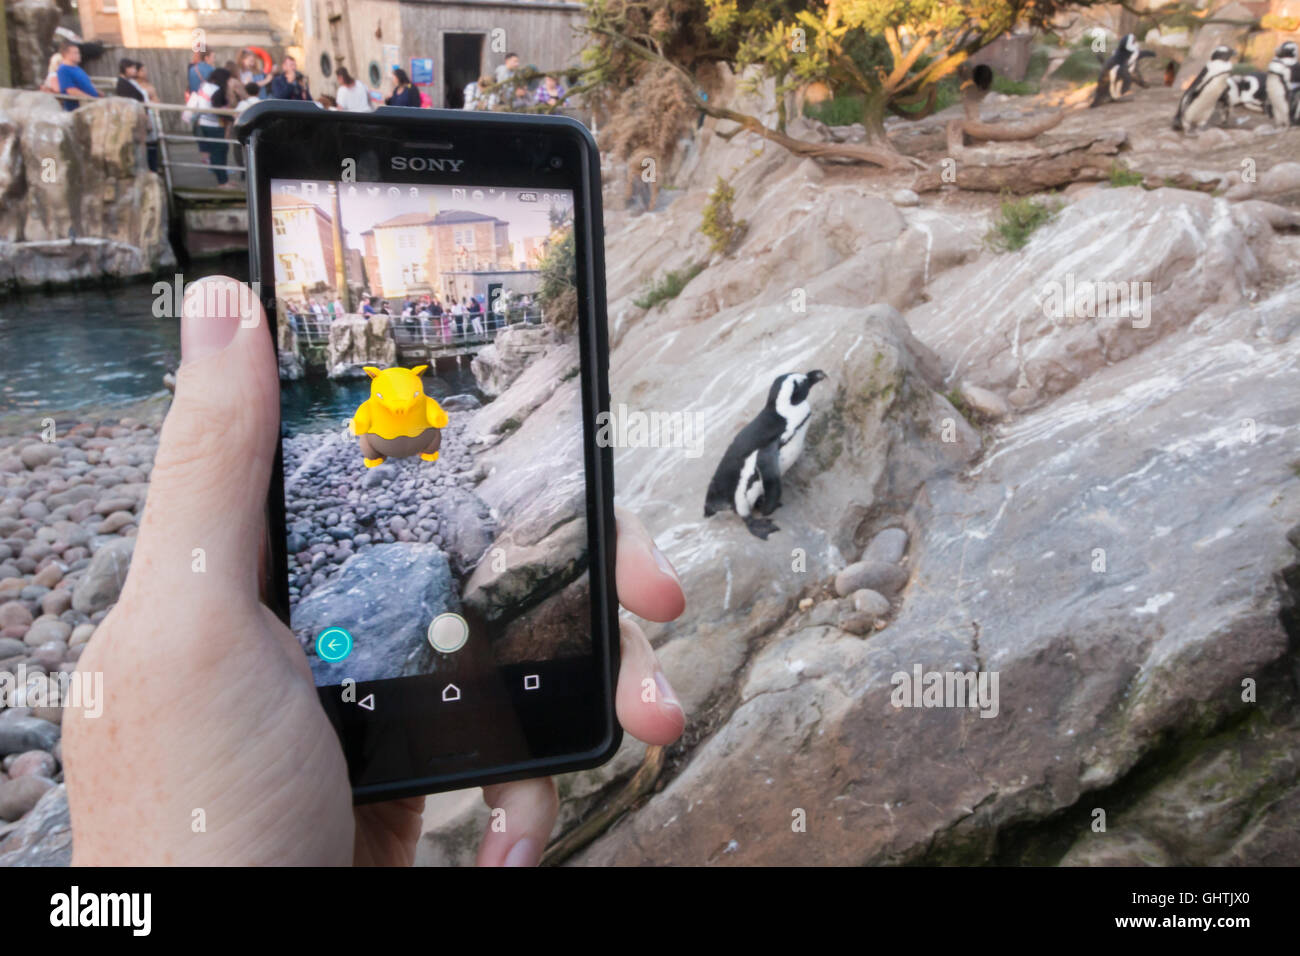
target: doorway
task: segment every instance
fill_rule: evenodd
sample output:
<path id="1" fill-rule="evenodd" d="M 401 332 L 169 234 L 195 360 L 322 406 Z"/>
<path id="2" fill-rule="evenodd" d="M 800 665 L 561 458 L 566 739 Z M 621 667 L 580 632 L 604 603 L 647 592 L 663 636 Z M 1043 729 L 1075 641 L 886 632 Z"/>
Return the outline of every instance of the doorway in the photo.
<path id="1" fill-rule="evenodd" d="M 461 109 L 464 105 L 464 89 L 467 84 L 478 80 L 482 72 L 482 52 L 485 35 L 480 33 L 444 33 L 443 37 L 444 87 L 444 104 L 446 108 Z"/>

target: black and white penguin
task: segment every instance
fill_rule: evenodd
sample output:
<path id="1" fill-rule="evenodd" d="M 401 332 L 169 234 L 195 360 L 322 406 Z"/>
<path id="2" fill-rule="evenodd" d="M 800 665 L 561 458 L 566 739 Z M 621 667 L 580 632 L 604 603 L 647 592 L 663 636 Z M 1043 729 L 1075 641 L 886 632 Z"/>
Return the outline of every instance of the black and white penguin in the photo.
<path id="1" fill-rule="evenodd" d="M 1134 82 L 1146 89 L 1147 84 L 1140 74 L 1138 67 L 1140 59 L 1147 57 L 1154 57 L 1154 52 L 1141 50 L 1135 35 L 1130 33 L 1123 37 L 1115 51 L 1103 64 L 1091 107 L 1096 107 L 1110 100 L 1117 100 L 1129 92 Z"/>
<path id="2" fill-rule="evenodd" d="M 1226 46 L 1218 46 L 1212 52 L 1210 61 L 1204 66 L 1182 95 L 1172 126 L 1175 131 L 1194 132 L 1208 123 L 1228 89 L 1231 74 L 1233 50 Z"/>
<path id="3" fill-rule="evenodd" d="M 1230 120 L 1232 108 L 1239 107 L 1255 112 L 1271 115 L 1272 110 L 1266 94 L 1266 74 L 1260 71 L 1253 71 L 1246 73 L 1238 73 L 1230 75 L 1228 84 L 1221 99 L 1222 105 L 1226 108 L 1227 114 L 1224 120 Z"/>
<path id="4" fill-rule="evenodd" d="M 1265 91 L 1275 126 L 1300 125 L 1300 53 L 1295 42 L 1287 41 L 1277 48 L 1265 76 Z"/>
<path id="5" fill-rule="evenodd" d="M 731 508 L 741 517 L 752 534 L 764 540 L 779 528 L 767 517 L 781 504 L 781 477 L 794 463 L 802 453 L 811 412 L 809 393 L 813 386 L 827 377 L 820 369 L 804 373 L 789 373 L 778 376 L 771 385 L 764 409 L 738 433 L 726 450 L 710 482 L 704 508 L 705 518 Z"/>

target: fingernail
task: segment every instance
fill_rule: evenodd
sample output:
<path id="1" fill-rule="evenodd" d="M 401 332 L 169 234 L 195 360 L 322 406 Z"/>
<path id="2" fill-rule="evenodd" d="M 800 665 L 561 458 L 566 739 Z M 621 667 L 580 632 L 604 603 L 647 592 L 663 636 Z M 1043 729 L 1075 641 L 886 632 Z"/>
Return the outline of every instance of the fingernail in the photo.
<path id="1" fill-rule="evenodd" d="M 531 837 L 523 837 L 512 848 L 503 862 L 504 867 L 533 867 L 539 864 L 542 853 L 540 842 Z"/>
<path id="2" fill-rule="evenodd" d="M 680 711 L 683 709 L 671 685 L 662 670 L 657 670 L 654 677 L 660 705 L 674 708 Z"/>
<path id="3" fill-rule="evenodd" d="M 239 310 L 235 308 L 222 308 L 209 306 L 224 303 L 233 295 L 237 300 L 238 290 L 228 290 L 228 295 L 207 295 L 206 283 L 204 288 L 196 290 L 194 294 L 187 294 L 184 301 L 184 313 L 181 326 L 181 342 L 182 364 L 199 360 L 222 350 L 231 343 L 240 324 Z"/>
<path id="4" fill-rule="evenodd" d="M 680 579 L 674 567 L 664 553 L 651 541 L 651 548 L 654 559 L 661 571 L 670 576 L 680 584 Z"/>

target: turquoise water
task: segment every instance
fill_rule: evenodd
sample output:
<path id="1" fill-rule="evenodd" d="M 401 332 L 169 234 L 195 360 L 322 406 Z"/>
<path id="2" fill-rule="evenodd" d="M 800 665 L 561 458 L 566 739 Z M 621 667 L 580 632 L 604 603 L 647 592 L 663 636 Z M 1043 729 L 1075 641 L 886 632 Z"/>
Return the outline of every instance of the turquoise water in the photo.
<path id="1" fill-rule="evenodd" d="M 282 383 L 281 398 L 282 434 L 292 434 L 341 428 L 346 420 L 351 418 L 359 404 L 369 397 L 370 380 L 366 378 L 335 381 L 321 378 Z M 475 381 L 469 372 L 461 370 L 450 374 L 444 373 L 435 378 L 430 372 L 423 375 L 423 381 L 428 394 L 437 399 L 453 394 L 468 392 L 478 394 Z"/>
<path id="2" fill-rule="evenodd" d="M 0 300 L 0 415 L 123 405 L 164 393 L 163 375 L 177 367 L 181 355 L 178 320 L 153 316 L 153 283 L 148 281 L 110 288 L 11 295 Z M 283 383 L 282 414 L 285 429 L 292 433 L 335 428 L 345 421 L 368 395 L 369 379 L 336 382 L 322 378 Z M 425 375 L 426 388 L 435 397 L 477 390 L 472 375 L 465 369 L 438 376 Z M 186 282 L 216 273 L 246 277 L 247 261 L 243 256 L 209 262 L 185 272 Z"/>

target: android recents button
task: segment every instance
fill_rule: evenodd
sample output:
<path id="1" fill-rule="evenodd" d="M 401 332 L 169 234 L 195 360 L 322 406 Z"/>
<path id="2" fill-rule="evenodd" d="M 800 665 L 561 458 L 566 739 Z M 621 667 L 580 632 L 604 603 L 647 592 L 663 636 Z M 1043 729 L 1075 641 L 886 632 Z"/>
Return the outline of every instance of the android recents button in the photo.
<path id="1" fill-rule="evenodd" d="M 466 644 L 469 634 L 469 626 L 463 617 L 454 613 L 444 613 L 435 617 L 428 627 L 427 635 L 430 644 L 438 651 L 449 654 L 458 651 Z"/>

